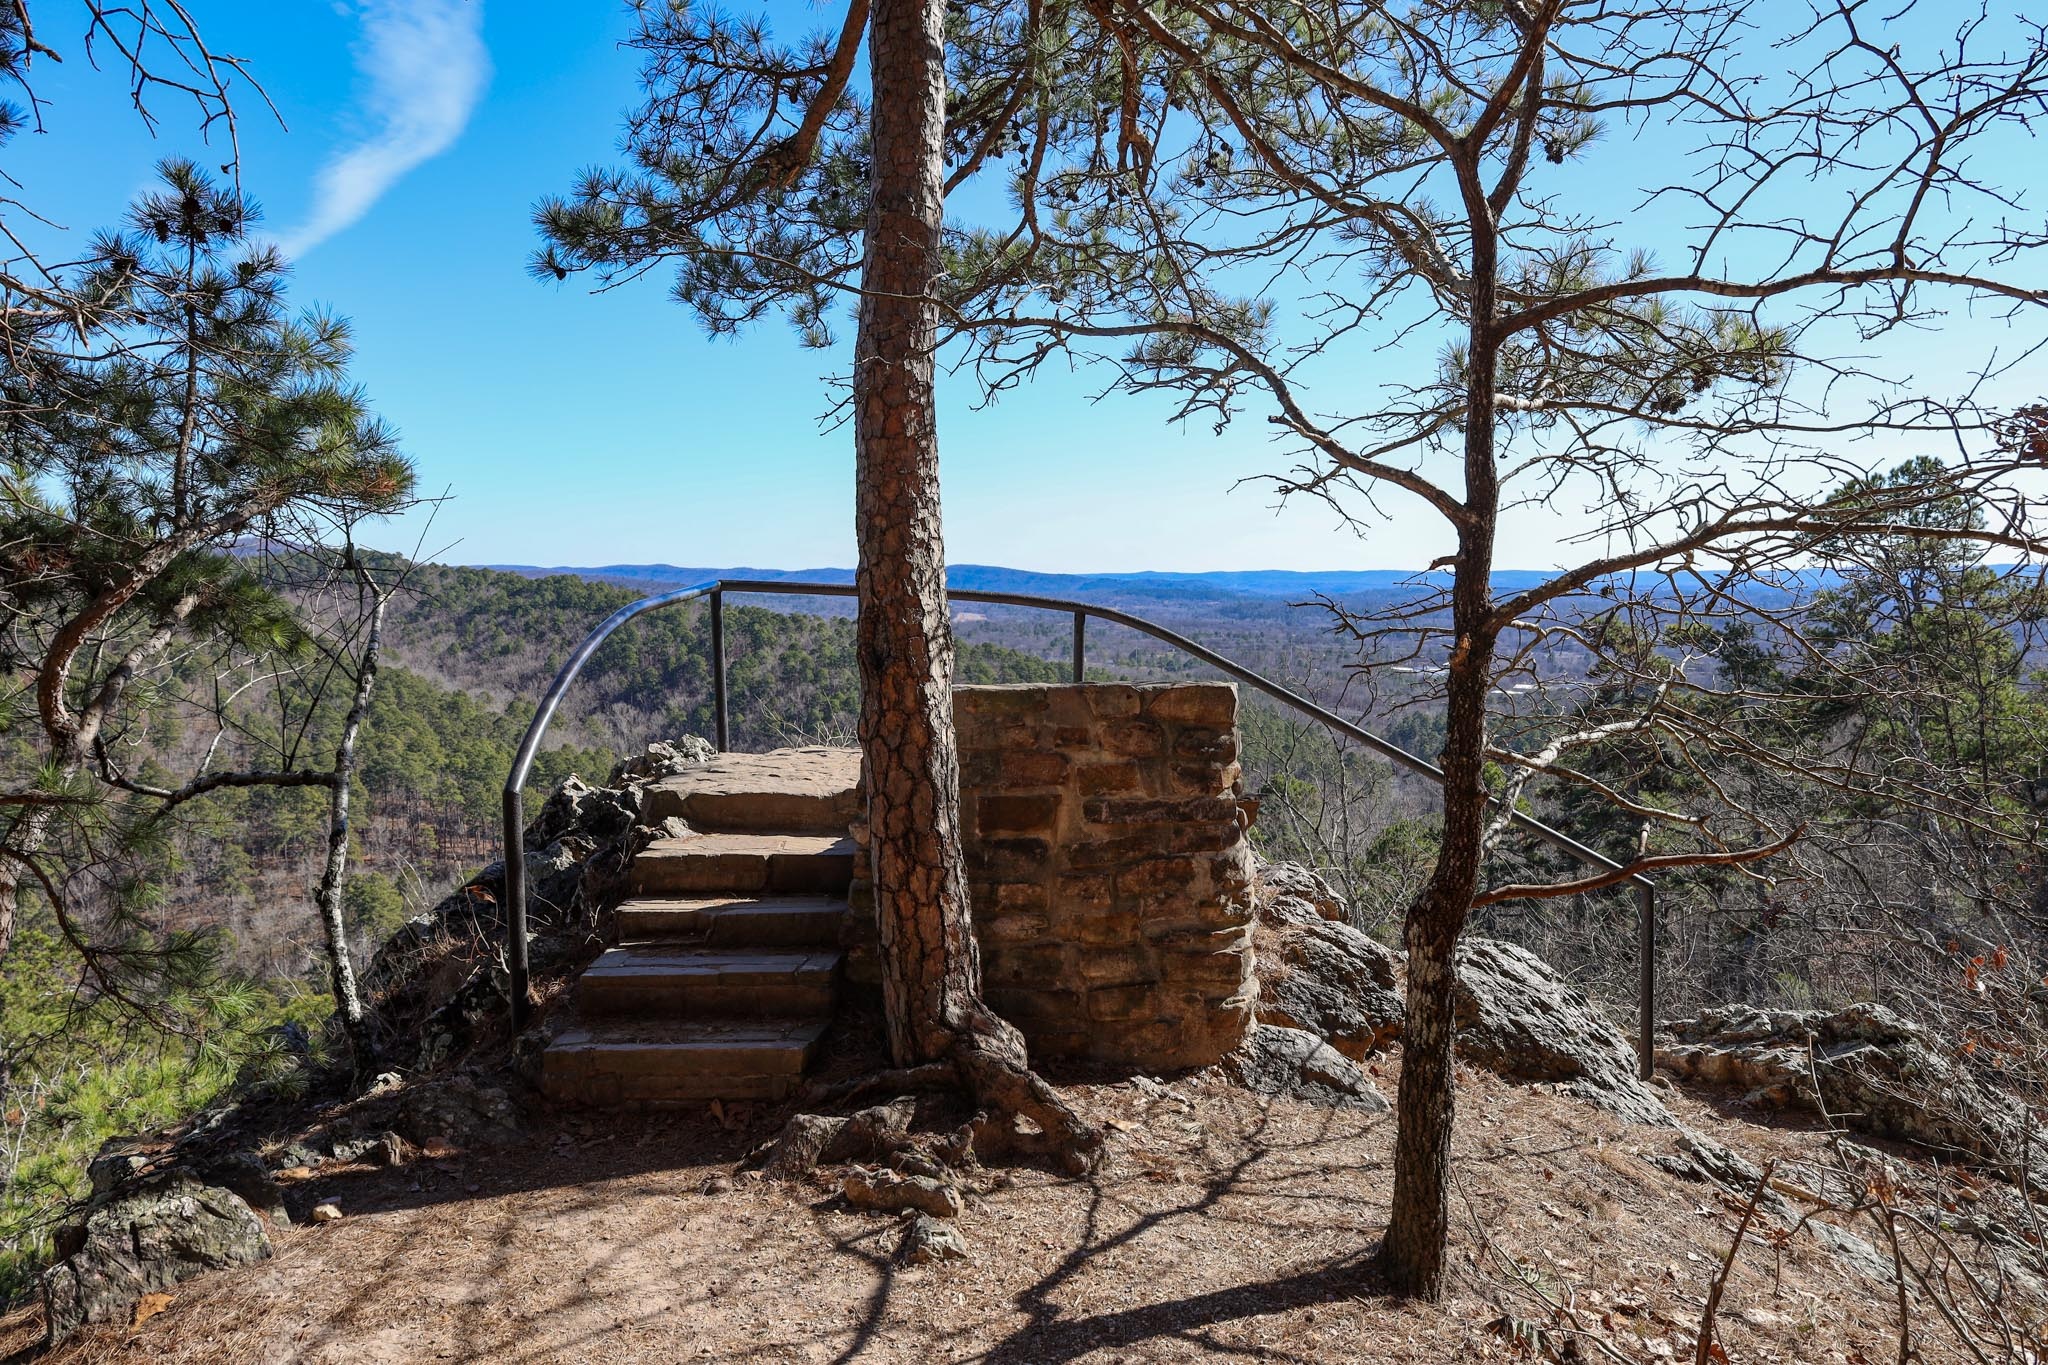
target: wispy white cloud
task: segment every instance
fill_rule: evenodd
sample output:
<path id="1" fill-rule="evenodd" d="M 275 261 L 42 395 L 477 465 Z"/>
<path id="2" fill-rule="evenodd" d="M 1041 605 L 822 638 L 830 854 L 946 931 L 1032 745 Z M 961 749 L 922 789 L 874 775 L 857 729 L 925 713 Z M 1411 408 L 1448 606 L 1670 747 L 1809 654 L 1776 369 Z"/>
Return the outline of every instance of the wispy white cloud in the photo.
<path id="1" fill-rule="evenodd" d="M 355 7 L 362 29 L 354 60 L 364 84 L 363 111 L 374 130 L 366 140 L 337 156 L 320 170 L 312 209 L 305 222 L 283 236 L 282 245 L 288 256 L 299 256 L 358 221 L 408 171 L 449 148 L 463 131 L 490 78 L 491 66 L 481 34 L 484 0 L 363 0 Z"/>

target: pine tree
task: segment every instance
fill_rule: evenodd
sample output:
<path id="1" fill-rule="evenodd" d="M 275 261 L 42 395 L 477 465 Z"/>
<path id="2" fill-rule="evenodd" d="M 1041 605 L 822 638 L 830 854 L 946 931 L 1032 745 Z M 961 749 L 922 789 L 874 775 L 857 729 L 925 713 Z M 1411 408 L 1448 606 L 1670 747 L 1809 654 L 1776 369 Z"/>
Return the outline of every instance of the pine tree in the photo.
<path id="1" fill-rule="evenodd" d="M 185 161 L 160 166 L 160 185 L 136 200 L 122 229 L 98 235 L 80 266 L 54 281 L 65 308 L 9 315 L 10 343 L 0 359 L 0 563 L 12 612 L 0 641 L 0 664 L 15 682 L 23 769 L 0 798 L 10 820 L 0 838 L 0 954 L 10 938 L 24 880 L 39 882 L 63 916 L 62 880 L 161 836 L 160 811 L 213 790 L 250 786 L 329 785 L 329 775 L 311 769 L 210 771 L 171 791 L 132 779 L 118 757 L 141 720 L 166 705 L 165 687 L 194 682 L 194 651 L 303 654 L 312 644 L 305 624 L 254 572 L 253 547 L 318 542 L 328 529 L 405 504 L 413 472 L 345 375 L 350 352 L 347 324 L 332 316 L 288 313 L 283 301 L 284 260 L 248 237 L 253 217 L 243 200 Z M 109 790 L 143 800 L 108 802 Z"/>
<path id="2" fill-rule="evenodd" d="M 1092 1162 L 1100 1138 L 1028 1067 L 1022 1035 L 983 1003 L 960 837 L 958 765 L 951 706 L 954 654 L 946 601 L 934 395 L 940 320 L 947 123 L 946 4 L 938 0 L 855 0 L 837 37 L 799 52 L 774 46 L 760 25 L 735 27 L 670 6 L 641 8 L 651 101 L 631 121 L 628 143 L 639 173 L 590 172 L 573 200 L 544 202 L 536 218 L 550 244 L 537 260 L 544 276 L 594 268 L 614 278 L 677 260 L 676 292 L 715 332 L 730 331 L 776 306 L 787 310 L 810 339 L 823 345 L 834 291 L 851 287 L 859 301 L 852 393 L 856 454 L 861 731 L 890 1041 L 898 1066 L 948 1072 L 991 1107 L 1032 1120 L 1047 1151 L 1075 1170 Z M 865 109 L 846 93 L 862 35 L 868 36 L 872 99 Z"/>

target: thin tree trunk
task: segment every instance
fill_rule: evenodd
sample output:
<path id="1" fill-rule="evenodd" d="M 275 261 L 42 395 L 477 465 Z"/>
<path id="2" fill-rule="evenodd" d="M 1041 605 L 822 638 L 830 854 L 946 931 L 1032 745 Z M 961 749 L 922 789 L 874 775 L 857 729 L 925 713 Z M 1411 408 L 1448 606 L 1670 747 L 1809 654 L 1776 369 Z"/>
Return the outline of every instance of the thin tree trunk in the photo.
<path id="1" fill-rule="evenodd" d="M 957 752 L 952 710 L 953 647 L 945 588 L 935 401 L 936 298 L 943 197 L 945 0 L 876 0 L 869 20 L 872 103 L 871 191 L 854 380 L 861 738 L 867 771 L 870 840 L 891 1051 L 899 1067 L 951 1061 L 965 1086 L 1007 1115 L 1023 1115 L 1041 1130 L 1046 1147 L 1074 1170 L 1087 1166 L 1100 1140 L 1028 1067 L 1022 1035 L 984 1005 L 962 853 Z"/>
<path id="2" fill-rule="evenodd" d="M 1453 648 L 1447 661 L 1442 840 L 1436 868 L 1408 912 L 1405 927 L 1408 968 L 1391 1218 L 1381 1251 L 1381 1269 L 1394 1291 L 1431 1301 L 1444 1292 L 1449 1228 L 1449 1164 L 1455 1117 L 1454 1036 L 1455 950 L 1479 886 L 1486 810 L 1484 771 L 1488 697 L 1496 639 L 1490 582 L 1499 499 L 1495 443 L 1498 339 L 1494 332 L 1496 249 L 1490 221 L 1475 222 L 1464 454 L 1467 517 L 1460 529 L 1452 592 Z"/>
<path id="3" fill-rule="evenodd" d="M 23 860 L 39 852 L 57 813 L 51 807 L 33 806 L 25 809 L 5 837 L 4 851 L 0 851 L 0 962 L 4 962 L 10 952 L 17 925 L 22 882 L 32 874 Z"/>
<path id="4" fill-rule="evenodd" d="M 357 743 L 377 674 L 386 600 L 356 561 L 352 548 L 348 559 L 372 602 L 354 693 L 338 742 L 331 784 L 328 848 L 315 895 L 323 926 L 333 995 L 359 1073 L 374 1063 L 376 1051 L 363 1008 L 348 945 L 343 903 L 349 844 L 351 785 L 357 766 Z"/>

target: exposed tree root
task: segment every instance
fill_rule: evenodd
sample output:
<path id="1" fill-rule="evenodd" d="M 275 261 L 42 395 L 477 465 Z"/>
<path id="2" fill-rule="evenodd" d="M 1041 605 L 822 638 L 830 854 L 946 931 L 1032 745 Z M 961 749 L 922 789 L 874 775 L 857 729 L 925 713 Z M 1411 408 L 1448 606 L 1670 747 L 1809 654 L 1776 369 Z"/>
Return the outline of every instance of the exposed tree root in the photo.
<path id="1" fill-rule="evenodd" d="M 1028 1067 L 1021 1034 L 994 1014 L 986 1014 L 972 1025 L 958 1029 L 948 1058 L 915 1066 L 887 1069 L 809 1090 L 806 1104 L 840 1106 L 873 1095 L 961 1091 L 980 1109 L 932 1153 L 944 1165 L 992 1164 L 1019 1159 L 1046 1162 L 1071 1175 L 1086 1174 L 1101 1157 L 1102 1133 L 1079 1116 L 1056 1089 Z M 807 1130 L 832 1121 L 800 1113 L 776 1142 L 818 1143 L 819 1152 L 845 1150 L 852 1136 L 834 1128 L 828 1136 Z M 846 1151 L 841 1160 L 877 1159 L 893 1155 L 893 1150 Z"/>
<path id="2" fill-rule="evenodd" d="M 1082 1119 L 1056 1090 L 1028 1067 L 1022 1036 L 1010 1025 L 983 1008 L 974 1024 L 957 1032 L 951 1057 L 962 1085 L 985 1110 L 1005 1120 L 975 1133 L 976 1152 L 986 1160 L 1017 1154 L 1053 1162 L 1068 1174 L 1078 1176 L 1092 1170 L 1100 1158 L 1103 1140 L 1102 1132 Z M 984 1143 L 993 1143 L 999 1133 L 1007 1152 L 986 1151 Z M 1020 1119 L 1036 1131 L 1021 1130 L 1014 1121 Z"/>

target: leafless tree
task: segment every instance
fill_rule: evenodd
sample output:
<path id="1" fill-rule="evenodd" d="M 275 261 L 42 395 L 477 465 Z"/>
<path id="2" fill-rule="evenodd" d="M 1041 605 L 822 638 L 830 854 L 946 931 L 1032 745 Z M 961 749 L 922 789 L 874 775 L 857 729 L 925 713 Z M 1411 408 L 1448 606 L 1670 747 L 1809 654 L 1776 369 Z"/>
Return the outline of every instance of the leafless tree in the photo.
<path id="1" fill-rule="evenodd" d="M 1559 0 L 1296 8 L 1193 0 L 1168 10 L 1111 0 L 1088 8 L 1099 26 L 1033 27 L 1037 7 L 1005 12 L 1039 70 L 1099 72 L 1093 113 L 1049 80 L 1030 87 L 995 142 L 1018 149 L 1015 225 L 959 231 L 953 322 L 985 384 L 999 390 L 1059 353 L 1107 360 L 1125 389 L 1177 393 L 1181 412 L 1226 421 L 1254 404 L 1306 457 L 1280 488 L 1325 499 L 1361 524 L 1399 503 L 1434 514 L 1448 549 L 1404 606 L 1349 624 L 1380 660 L 1425 659 L 1441 684 L 1446 782 L 1437 868 L 1406 917 L 1409 976 L 1394 1214 L 1382 1260 L 1397 1289 L 1435 1296 L 1444 1282 L 1453 949 L 1474 907 L 1591 892 L 1643 872 L 1751 866 L 1790 848 L 1802 829 L 1729 786 L 1681 808 L 1638 799 L 1574 761 L 1626 737 L 1651 734 L 1710 791 L 1728 758 L 1782 770 L 1792 758 L 1738 738 L 1719 716 L 1720 671 L 1659 643 L 1634 651 L 1641 684 L 1577 728 L 1502 726 L 1495 694 L 1562 642 L 1605 657 L 1631 619 L 1719 621 L 1763 611 L 1788 622 L 1814 590 L 1804 566 L 1847 539 L 1976 544 L 2025 558 L 2043 547 L 2032 481 L 2047 453 L 2013 393 L 2041 338 L 2043 233 L 2012 167 L 2048 97 L 2048 49 L 2034 20 L 1845 0 L 1797 13 L 1738 0 L 1612 5 Z M 1593 795 L 1640 828 L 1622 872 L 1489 882 L 1486 866 L 1510 803 L 1537 785 Z M 1584 558 L 1517 592 L 1494 590 L 1502 527 L 1537 507 L 1574 514 Z M 1941 334 L 1955 308 L 1988 312 L 2002 330 L 1953 393 L 1909 382 L 1914 337 Z M 1368 356 L 1387 368 L 1433 344 L 1441 362 L 1361 405 L 1355 375 Z M 1840 794 L 1932 803 L 1931 793 L 1845 769 L 1829 774 Z M 1937 454 L 1910 477 L 1873 484 L 1871 466 L 1905 452 Z M 1934 504 L 1968 505 L 1967 524 L 1918 515 Z"/>

